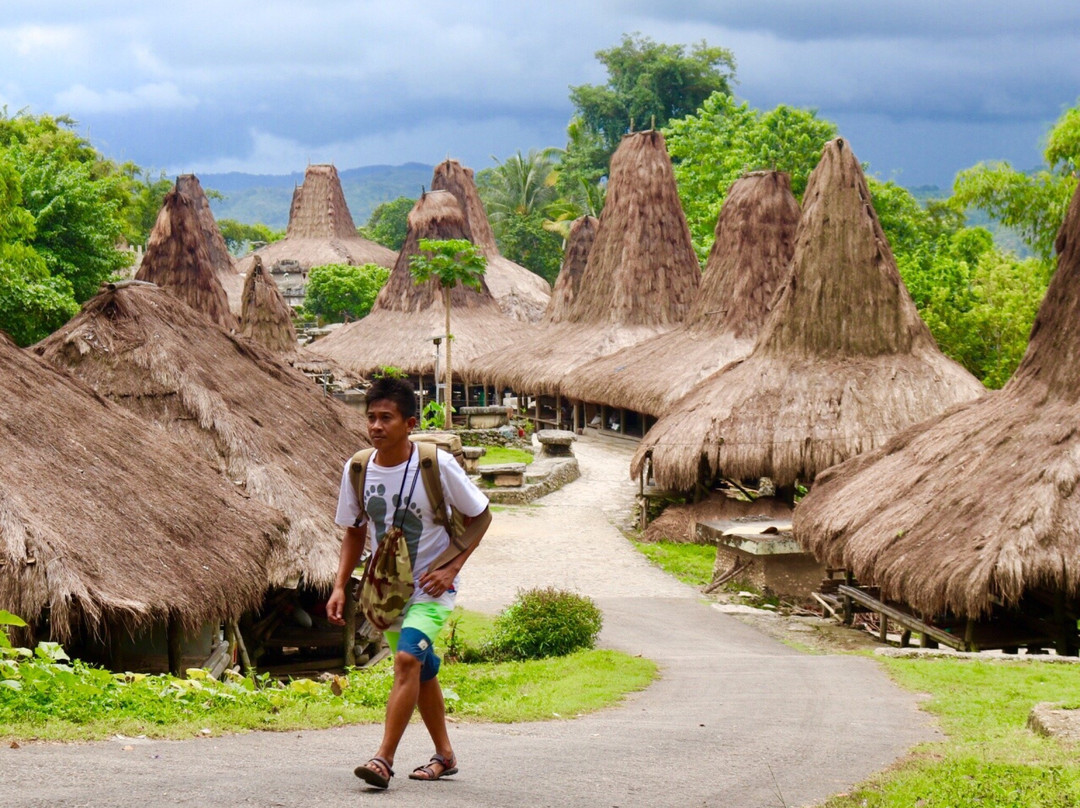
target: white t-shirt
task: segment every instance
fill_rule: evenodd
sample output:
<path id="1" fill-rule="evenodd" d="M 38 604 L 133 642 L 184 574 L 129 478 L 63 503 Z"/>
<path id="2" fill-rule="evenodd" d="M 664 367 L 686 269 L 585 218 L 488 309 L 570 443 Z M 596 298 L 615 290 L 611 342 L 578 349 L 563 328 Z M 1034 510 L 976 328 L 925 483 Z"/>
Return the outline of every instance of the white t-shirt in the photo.
<path id="1" fill-rule="evenodd" d="M 360 524 L 368 524 L 368 542 L 372 553 L 396 518 L 404 533 L 409 550 L 416 589 L 409 603 L 436 603 L 453 609 L 458 582 L 456 578 L 453 587 L 440 597 L 432 597 L 421 589 L 418 579 L 451 543 L 446 529 L 434 522 L 432 506 L 427 496 L 419 467 L 419 450 L 414 448 L 408 461 L 392 467 L 384 467 L 377 464 L 374 455 L 367 465 L 364 496 L 367 519 Z M 445 503 L 455 507 L 466 516 L 479 516 L 488 506 L 488 499 L 472 482 L 450 454 L 440 450 L 437 454 Z M 349 476 L 350 459 L 344 465 L 335 522 L 344 527 L 353 527 L 360 513 L 359 504 Z M 399 492 L 405 507 L 398 507 Z"/>

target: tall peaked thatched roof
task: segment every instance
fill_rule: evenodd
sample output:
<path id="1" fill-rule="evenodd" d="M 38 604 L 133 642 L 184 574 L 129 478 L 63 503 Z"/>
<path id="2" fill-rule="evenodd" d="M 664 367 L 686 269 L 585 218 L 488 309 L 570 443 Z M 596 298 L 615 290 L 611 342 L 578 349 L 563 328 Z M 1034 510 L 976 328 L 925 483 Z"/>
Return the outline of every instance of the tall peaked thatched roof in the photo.
<path id="1" fill-rule="evenodd" d="M 796 510 L 794 528 L 800 541 L 822 559 L 854 570 L 860 581 L 878 584 L 884 597 L 905 602 L 928 614 L 952 613 L 976 617 L 989 611 L 995 600 L 1012 607 L 1030 592 L 1062 593 L 1076 606 L 1080 591 L 1080 455 L 1080 190 L 1076 191 L 1057 241 L 1058 267 L 1038 313 L 1025 357 L 1006 387 L 908 429 L 877 450 L 861 455 L 824 473 Z"/>
<path id="2" fill-rule="evenodd" d="M 244 284 L 242 300 L 241 333 L 273 351 L 284 353 L 294 352 L 297 348 L 297 335 L 292 321 L 291 310 L 281 294 L 274 279 L 264 268 L 260 258 L 256 256 Z"/>
<path id="3" fill-rule="evenodd" d="M 560 271 L 555 283 L 551 298 L 544 316 L 545 322 L 561 322 L 565 317 L 580 288 L 581 280 L 598 228 L 599 220 L 591 216 L 581 216 L 571 224 Z"/>
<path id="4" fill-rule="evenodd" d="M 306 170 L 303 184 L 295 189 L 291 201 L 289 222 L 285 238 L 267 245 L 241 259 L 236 266 L 243 276 L 249 274 L 255 255 L 259 255 L 265 267 L 273 272 L 282 261 L 294 261 L 304 273 L 315 266 L 334 264 L 362 265 L 368 262 L 392 268 L 396 257 L 394 252 L 359 235 L 349 211 L 336 168 L 332 165 L 309 165 Z"/>
<path id="5" fill-rule="evenodd" d="M 208 198 L 195 174 L 185 174 L 177 176 L 175 188 L 191 198 L 195 204 L 211 262 L 228 298 L 231 311 L 238 317 L 241 311 L 241 294 L 243 287 L 243 278 L 238 271 L 222 234 L 213 215 Z"/>
<path id="6" fill-rule="evenodd" d="M 529 351 L 488 353 L 468 365 L 469 374 L 524 392 L 556 393 L 569 371 L 595 357 L 607 355 L 668 330 L 685 319 L 699 287 L 701 274 L 678 195 L 669 157 L 661 133 L 652 131 L 627 135 L 613 156 L 606 202 L 576 295 L 567 308 L 540 326 L 522 330 L 518 342 L 529 344 Z"/>
<path id="7" fill-rule="evenodd" d="M 64 640 L 81 624 L 95 632 L 105 619 L 133 628 L 172 618 L 192 628 L 207 620 L 235 616 L 259 603 L 267 581 L 267 560 L 280 550 L 287 519 L 279 512 L 246 498 L 196 453 L 159 428 L 99 396 L 89 386 L 0 336 L 0 514 L 0 607 L 36 623 L 47 609 L 53 638 Z M 176 308 L 190 311 L 160 290 L 153 290 Z"/>
<path id="8" fill-rule="evenodd" d="M 704 477 L 719 475 L 737 479 L 769 476 L 782 486 L 809 481 L 828 466 L 884 443 L 901 429 L 984 392 L 981 383 L 940 352 L 904 287 L 875 213 L 859 162 L 842 138 L 827 143 L 806 188 L 792 263 L 751 354 L 702 382 L 649 431 L 631 462 L 634 474 L 640 470 L 647 452 L 652 452 L 654 473 L 660 486 L 687 490 Z"/>
<path id="9" fill-rule="evenodd" d="M 732 185 L 720 213 L 700 289 L 684 325 L 616 353 L 593 360 L 573 370 L 564 381 L 563 390 L 570 397 L 661 416 L 695 384 L 727 364 L 748 354 L 770 309 L 770 303 L 792 257 L 800 209 L 790 189 L 790 178 L 781 172 L 765 171 L 748 174 Z"/>
<path id="10" fill-rule="evenodd" d="M 196 202 L 175 187 L 166 195 L 148 240 L 146 251 L 135 279 L 157 284 L 225 328 L 236 329 L 237 322 L 230 309 L 227 296 L 210 257 L 210 250 Z"/>
<path id="11" fill-rule="evenodd" d="M 468 236 L 463 213 L 455 197 L 447 191 L 431 191 L 422 195 L 408 216 L 408 234 L 387 283 L 380 292 L 370 313 L 361 320 L 349 324 L 308 346 L 305 353 L 328 358 L 362 375 L 367 375 L 383 366 L 394 366 L 411 373 L 434 373 L 433 337 L 445 333 L 445 314 L 442 291 L 434 279 L 420 285 L 414 284 L 409 265 L 411 257 L 419 252 L 420 239 L 461 239 Z M 479 291 L 457 285 L 451 292 L 451 326 L 454 338 L 452 354 L 455 366 L 488 349 L 506 347 L 511 343 L 514 325 L 501 311 L 488 290 L 486 278 Z"/>
<path id="12" fill-rule="evenodd" d="M 103 292 L 86 303 L 78 316 L 34 348 L 40 355 L 80 377 L 103 395 L 164 426 L 211 461 L 218 470 L 249 495 L 289 514 L 288 546 L 268 560 L 272 583 L 287 582 L 300 574 L 311 584 L 325 586 L 332 582 L 337 566 L 340 531 L 333 523 L 336 495 L 344 458 L 368 442 L 356 411 L 323 394 L 317 386 L 257 343 L 225 331 L 155 287 L 131 286 Z"/>
<path id="13" fill-rule="evenodd" d="M 476 187 L 473 171 L 454 160 L 448 159 L 435 167 L 431 189 L 449 191 L 457 200 L 465 216 L 466 235 L 484 254 L 489 261 L 485 277 L 492 295 L 505 314 L 512 319 L 527 322 L 536 322 L 542 317 L 550 299 L 551 289 L 546 280 L 529 270 L 503 257 L 498 250 L 492 228 Z"/>

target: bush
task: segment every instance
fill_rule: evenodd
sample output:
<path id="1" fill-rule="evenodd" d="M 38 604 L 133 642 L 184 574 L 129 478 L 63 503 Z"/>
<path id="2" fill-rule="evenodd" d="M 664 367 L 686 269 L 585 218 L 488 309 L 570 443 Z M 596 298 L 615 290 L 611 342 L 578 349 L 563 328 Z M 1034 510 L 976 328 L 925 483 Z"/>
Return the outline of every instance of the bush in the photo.
<path id="1" fill-rule="evenodd" d="M 514 602 L 496 618 L 493 634 L 487 645 L 488 656 L 497 659 L 538 659 L 553 656 L 563 656 L 578 650 L 593 648 L 602 624 L 602 613 L 590 598 L 549 587 L 520 592 Z"/>

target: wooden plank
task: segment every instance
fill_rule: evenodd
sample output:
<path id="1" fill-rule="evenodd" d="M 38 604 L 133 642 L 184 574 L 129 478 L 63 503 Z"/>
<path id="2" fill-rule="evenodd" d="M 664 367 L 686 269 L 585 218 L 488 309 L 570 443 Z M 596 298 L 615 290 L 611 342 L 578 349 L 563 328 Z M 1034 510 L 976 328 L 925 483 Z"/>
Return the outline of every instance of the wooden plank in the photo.
<path id="1" fill-rule="evenodd" d="M 844 597 L 852 600 L 885 617 L 891 618 L 900 624 L 957 650 L 965 650 L 965 644 L 962 639 L 925 623 L 914 616 L 888 605 L 881 601 L 854 587 L 846 585 L 841 585 L 838 590 Z"/>

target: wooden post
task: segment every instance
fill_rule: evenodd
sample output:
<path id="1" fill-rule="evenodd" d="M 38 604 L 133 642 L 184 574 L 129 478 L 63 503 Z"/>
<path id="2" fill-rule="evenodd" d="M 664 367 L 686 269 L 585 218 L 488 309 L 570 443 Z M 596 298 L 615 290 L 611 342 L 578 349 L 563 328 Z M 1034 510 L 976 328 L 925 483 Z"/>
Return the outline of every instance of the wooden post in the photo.
<path id="1" fill-rule="evenodd" d="M 238 625 L 236 620 L 227 623 L 227 627 L 235 643 L 238 652 L 242 670 L 245 675 L 253 675 L 255 671 L 250 659 L 246 646 Z"/>
<path id="2" fill-rule="evenodd" d="M 540 420 L 541 396 L 537 394 L 534 400 L 535 404 L 535 429 L 539 430 L 541 428 L 540 424 Z"/>
<path id="3" fill-rule="evenodd" d="M 167 632 L 168 664 L 170 673 L 176 677 L 182 676 L 181 663 L 181 659 L 182 651 L 181 647 L 182 639 L 182 632 L 180 624 L 176 617 L 170 616 L 167 626 Z"/>
<path id="4" fill-rule="evenodd" d="M 464 397 L 464 406 L 466 407 L 470 406 L 469 387 L 469 381 L 466 377 L 465 381 L 464 386 L 465 399 Z"/>
<path id="5" fill-rule="evenodd" d="M 888 625 L 888 617 L 883 613 L 878 614 L 880 618 L 879 629 L 879 641 L 883 643 L 887 643 Z"/>
<path id="6" fill-rule="evenodd" d="M 562 429 L 561 408 L 561 393 L 557 392 L 556 395 L 556 429 Z"/>
<path id="7" fill-rule="evenodd" d="M 423 375 L 421 372 L 419 375 L 418 386 L 417 388 L 419 401 L 418 404 L 419 407 L 418 412 L 423 413 L 424 403 L 423 380 Z"/>
<path id="8" fill-rule="evenodd" d="M 964 650 L 969 652 L 977 650 L 974 640 L 975 621 L 970 617 L 966 618 L 964 644 Z"/>
<path id="9" fill-rule="evenodd" d="M 343 608 L 345 623 L 343 630 L 344 636 L 343 649 L 344 665 L 348 667 L 356 665 L 355 654 L 356 619 L 357 609 L 354 586 L 351 577 L 347 582 L 345 588 L 345 603 Z"/>
<path id="10" fill-rule="evenodd" d="M 574 402 L 573 407 L 573 430 L 576 434 L 582 427 L 581 421 L 583 413 L 582 412 L 584 405 L 580 402 Z"/>

